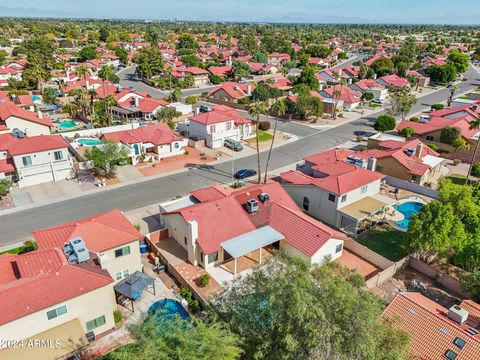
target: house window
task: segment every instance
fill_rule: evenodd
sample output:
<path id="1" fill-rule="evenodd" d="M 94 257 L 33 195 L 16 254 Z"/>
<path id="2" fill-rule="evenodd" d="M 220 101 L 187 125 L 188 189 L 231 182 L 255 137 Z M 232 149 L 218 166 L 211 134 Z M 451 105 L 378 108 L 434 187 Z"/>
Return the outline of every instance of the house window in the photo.
<path id="1" fill-rule="evenodd" d="M 304 197 L 303 200 L 303 209 L 306 211 L 310 210 L 309 209 L 309 199 L 308 197 Z"/>
<path id="2" fill-rule="evenodd" d="M 91 331 L 105 324 L 106 323 L 105 318 L 103 315 L 93 320 L 86 322 L 86 327 L 87 331 Z"/>
<path id="3" fill-rule="evenodd" d="M 362 186 L 361 189 L 361 193 L 363 194 L 367 192 L 368 186 L 369 185 L 364 185 L 366 186 Z"/>
<path id="4" fill-rule="evenodd" d="M 343 244 L 340 244 L 336 246 L 335 254 L 336 253 L 337 253 L 341 252 L 343 248 Z"/>
<path id="5" fill-rule="evenodd" d="M 120 272 L 122 271 L 118 272 L 115 274 L 115 278 L 117 281 L 122 279 L 122 272 Z"/>
<path id="6" fill-rule="evenodd" d="M 426 140 L 431 141 L 435 140 L 434 139 L 434 137 L 430 135 L 427 135 L 426 138 Z"/>
<path id="7" fill-rule="evenodd" d="M 184 237 L 184 242 L 186 246 L 187 244 L 187 237 Z"/>
<path id="8" fill-rule="evenodd" d="M 63 305 L 51 310 L 50 310 L 46 312 L 47 318 L 49 320 L 51 320 L 57 318 L 57 317 L 67 313 L 67 309 L 66 305 Z"/>
<path id="9" fill-rule="evenodd" d="M 130 254 L 130 247 L 128 246 L 126 246 L 119 249 L 115 250 L 115 257 L 117 258 L 126 255 Z"/>
<path id="10" fill-rule="evenodd" d="M 447 350 L 445 354 L 445 358 L 449 360 L 455 360 L 457 357 L 457 353 L 455 353 L 455 352 L 451 350 Z"/>
<path id="11" fill-rule="evenodd" d="M 210 128 L 210 133 L 215 133 L 215 125 L 211 125 Z"/>
<path id="12" fill-rule="evenodd" d="M 418 175 L 413 175 L 412 177 L 412 181 L 415 182 L 419 182 L 421 178 L 422 177 L 416 176 Z"/>
<path id="13" fill-rule="evenodd" d="M 328 200 L 332 202 L 335 202 L 336 200 L 336 196 L 333 194 L 329 194 L 328 196 Z"/>
<path id="14" fill-rule="evenodd" d="M 226 125 L 226 130 L 231 130 L 232 125 L 231 122 L 227 122 Z"/>
<path id="15" fill-rule="evenodd" d="M 31 156 L 23 156 L 22 158 L 23 166 L 31 166 L 32 164 Z"/>
<path id="16" fill-rule="evenodd" d="M 201 262 L 203 265 L 204 261 L 204 256 L 203 252 L 200 252 Z"/>
<path id="17" fill-rule="evenodd" d="M 129 276 L 129 269 L 125 269 L 124 271 L 123 269 L 123 277 L 126 278 Z"/>
<path id="18" fill-rule="evenodd" d="M 466 343 L 466 341 L 462 339 L 457 337 L 453 342 L 459 349 L 463 349 Z"/>
<path id="19" fill-rule="evenodd" d="M 177 150 L 180 146 L 180 144 L 179 143 L 175 143 L 174 146 Z"/>
<path id="20" fill-rule="evenodd" d="M 347 195 L 343 195 L 341 198 L 341 201 L 342 203 L 346 201 L 347 199 Z"/>
<path id="21" fill-rule="evenodd" d="M 208 264 L 213 263 L 218 260 L 218 253 L 216 250 L 216 252 L 209 254 L 208 254 L 207 258 Z"/>
<path id="22" fill-rule="evenodd" d="M 117 281 L 128 277 L 129 275 L 129 269 L 125 269 L 125 270 L 115 273 L 115 278 Z"/>
<path id="23" fill-rule="evenodd" d="M 54 157 L 55 161 L 63 160 L 63 152 L 61 151 L 55 151 L 54 153 Z"/>
<path id="24" fill-rule="evenodd" d="M 381 172 L 383 173 L 384 171 L 384 167 L 382 166 L 378 166 L 377 164 L 376 171 Z"/>

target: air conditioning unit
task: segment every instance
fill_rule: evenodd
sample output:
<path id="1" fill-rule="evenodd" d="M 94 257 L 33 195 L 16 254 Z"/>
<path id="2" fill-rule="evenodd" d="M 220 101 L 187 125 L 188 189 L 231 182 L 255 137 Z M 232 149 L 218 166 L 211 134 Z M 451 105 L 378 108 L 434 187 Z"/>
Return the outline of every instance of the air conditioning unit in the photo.
<path id="1" fill-rule="evenodd" d="M 258 201 L 254 199 L 249 199 L 246 204 L 248 214 L 249 213 L 257 212 L 259 208 L 259 206 Z"/>
<path id="2" fill-rule="evenodd" d="M 458 305 L 454 305 L 449 309 L 448 313 L 448 317 L 459 324 L 463 324 L 467 321 L 468 317 L 469 314 L 467 310 L 463 309 L 459 306 Z"/>
<path id="3" fill-rule="evenodd" d="M 82 238 L 80 236 L 69 241 L 69 244 L 73 251 L 77 251 L 79 249 L 84 248 L 86 247 L 84 242 Z"/>
<path id="4" fill-rule="evenodd" d="M 90 255 L 88 250 L 85 248 L 81 248 L 83 249 L 78 249 L 75 253 L 77 257 L 77 261 L 78 263 L 82 263 L 87 261 L 90 259 Z"/>
<path id="5" fill-rule="evenodd" d="M 258 197 L 261 202 L 264 203 L 268 202 L 270 199 L 269 194 L 264 192 L 263 192 L 261 193 L 260 193 Z"/>
<path id="6" fill-rule="evenodd" d="M 355 163 L 357 159 L 358 158 L 352 155 L 351 155 L 347 157 L 346 162 L 351 164 L 355 164 Z"/>

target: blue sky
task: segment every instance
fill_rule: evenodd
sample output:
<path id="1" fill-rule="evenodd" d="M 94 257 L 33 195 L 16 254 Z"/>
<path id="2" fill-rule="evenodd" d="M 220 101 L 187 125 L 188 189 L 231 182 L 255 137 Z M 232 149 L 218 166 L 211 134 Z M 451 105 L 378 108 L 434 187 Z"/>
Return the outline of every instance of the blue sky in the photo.
<path id="1" fill-rule="evenodd" d="M 4 4 L 0 0 L 0 6 L 15 8 L 34 8 L 27 11 L 34 17 L 36 9 L 56 13 L 65 13 L 70 16 L 88 17 L 159 19 L 212 20 L 237 21 L 272 21 L 311 22 L 379 22 L 424 23 L 461 23 L 465 24 L 480 23 L 480 0 L 292 0 L 245 0 L 239 1 L 211 0 L 60 0 L 18 0 Z"/>

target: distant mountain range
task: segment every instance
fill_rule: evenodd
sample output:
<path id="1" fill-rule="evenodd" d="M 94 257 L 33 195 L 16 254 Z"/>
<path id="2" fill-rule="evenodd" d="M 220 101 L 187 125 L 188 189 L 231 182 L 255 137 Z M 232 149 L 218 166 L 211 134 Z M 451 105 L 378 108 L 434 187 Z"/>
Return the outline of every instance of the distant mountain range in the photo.
<path id="1" fill-rule="evenodd" d="M 480 14 L 472 14 L 464 16 L 458 16 L 451 14 L 442 16 L 419 18 L 397 19 L 381 19 L 383 18 L 370 19 L 329 15 L 323 15 L 313 16 L 309 14 L 305 16 L 301 15 L 282 16 L 269 18 L 263 18 L 259 17 L 246 19 L 239 19 L 237 14 L 229 18 L 220 19 L 214 15 L 211 14 L 194 17 L 180 16 L 177 19 L 187 21 L 199 21 L 214 22 L 218 21 L 233 22 L 255 22 L 278 23 L 332 23 L 355 24 L 363 23 L 366 24 L 457 24 L 480 24 Z M 103 15 L 70 13 L 58 10 L 49 10 L 30 7 L 26 8 L 22 7 L 12 7 L 0 6 L 0 17 L 17 17 L 40 18 L 106 18 Z M 155 21 L 161 19 L 151 19 Z M 117 16 L 118 19 L 123 18 Z M 174 16 L 169 16 L 173 19 Z M 139 18 L 137 20 L 144 20 Z"/>

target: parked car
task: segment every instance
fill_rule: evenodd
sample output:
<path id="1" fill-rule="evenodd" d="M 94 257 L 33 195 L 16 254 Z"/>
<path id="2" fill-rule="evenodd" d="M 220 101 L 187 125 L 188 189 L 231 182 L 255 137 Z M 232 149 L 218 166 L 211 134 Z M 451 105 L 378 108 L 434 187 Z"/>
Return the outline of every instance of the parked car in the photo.
<path id="1" fill-rule="evenodd" d="M 378 98 L 376 99 L 375 99 L 371 102 L 378 104 L 382 104 L 382 100 Z"/>
<path id="2" fill-rule="evenodd" d="M 254 176 L 257 174 L 257 171 L 253 169 L 241 169 L 234 174 L 234 177 L 237 179 L 244 179 L 249 177 Z"/>
<path id="3" fill-rule="evenodd" d="M 225 138 L 224 145 L 225 147 L 230 149 L 234 151 L 239 151 L 243 150 L 243 147 L 241 143 L 232 139 L 227 138 L 226 140 Z"/>

